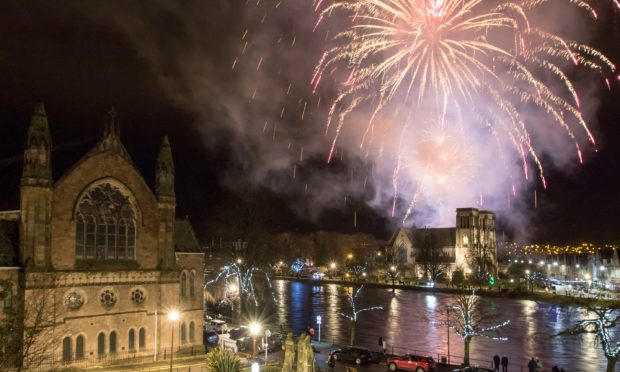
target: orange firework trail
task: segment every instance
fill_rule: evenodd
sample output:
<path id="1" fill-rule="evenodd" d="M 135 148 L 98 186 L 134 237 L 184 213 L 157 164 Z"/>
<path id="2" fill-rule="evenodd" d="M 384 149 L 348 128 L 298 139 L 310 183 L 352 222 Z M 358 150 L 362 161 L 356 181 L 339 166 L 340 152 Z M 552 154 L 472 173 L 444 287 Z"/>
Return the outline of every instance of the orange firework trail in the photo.
<path id="1" fill-rule="evenodd" d="M 392 125 L 408 126 L 412 124 L 401 116 L 388 123 L 384 120 L 376 120 L 384 110 L 396 110 L 401 106 L 413 119 L 422 108 L 433 112 L 434 121 L 444 121 L 446 106 L 467 114 L 472 120 L 453 119 L 471 133 L 483 128 L 499 138 L 498 144 L 511 144 L 521 159 L 526 179 L 528 174 L 528 161 L 535 165 L 542 184 L 546 187 L 544 171 L 538 154 L 532 143 L 529 126 L 534 125 L 525 118 L 522 109 L 533 109 L 555 122 L 574 144 L 577 157 L 582 163 L 582 153 L 577 133 L 582 132 L 591 144 L 595 146 L 595 140 L 581 113 L 579 96 L 568 71 L 578 68 L 592 70 L 609 86 L 609 76 L 615 72 L 615 66 L 605 55 L 586 44 L 564 39 L 537 27 L 531 16 L 546 0 L 525 0 L 498 2 L 478 0 L 339 0 L 327 2 L 316 0 L 314 6 L 318 14 L 317 28 L 331 17 L 338 17 L 338 28 L 331 47 L 324 52 L 312 76 L 311 85 L 314 92 L 327 75 L 338 81 L 338 91 L 328 113 L 326 130 L 335 132 L 328 160 L 332 158 L 346 119 L 353 111 L 370 108 L 372 113 L 363 132 L 361 145 L 370 144 Z M 564 0 L 570 5 L 580 8 L 596 19 L 596 13 L 589 2 L 582 0 Z M 393 184 L 398 185 L 398 175 L 407 161 L 399 150 Z M 422 161 L 413 152 L 413 162 Z"/>

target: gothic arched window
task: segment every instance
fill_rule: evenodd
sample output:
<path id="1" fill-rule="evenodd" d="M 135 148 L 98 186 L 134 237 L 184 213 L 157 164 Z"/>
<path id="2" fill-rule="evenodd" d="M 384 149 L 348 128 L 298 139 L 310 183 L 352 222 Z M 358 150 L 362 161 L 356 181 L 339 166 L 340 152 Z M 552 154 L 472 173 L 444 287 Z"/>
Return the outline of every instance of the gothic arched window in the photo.
<path id="1" fill-rule="evenodd" d="M 195 340 L 195 324 L 192 320 L 189 324 L 189 340 L 192 342 L 196 341 Z"/>
<path id="2" fill-rule="evenodd" d="M 146 333 L 145 328 L 140 328 L 139 333 L 139 347 L 140 349 L 144 349 L 146 346 Z"/>
<path id="3" fill-rule="evenodd" d="M 76 339 L 76 346 L 75 359 L 79 360 L 84 358 L 84 336 L 80 335 L 78 335 Z"/>
<path id="4" fill-rule="evenodd" d="M 108 260 L 131 260 L 135 259 L 136 219 L 136 212 L 128 197 L 118 188 L 108 183 L 104 183 L 93 187 L 85 193 L 78 202 L 75 216 L 76 230 L 76 259 L 81 260 L 87 259 Z"/>
<path id="5" fill-rule="evenodd" d="M 114 331 L 112 331 L 109 336 L 109 352 L 112 353 L 116 353 L 116 332 Z"/>
<path id="6" fill-rule="evenodd" d="M 194 289 L 195 281 L 195 273 L 193 272 L 190 273 L 189 287 L 190 297 L 195 297 L 195 287 Z"/>
<path id="7" fill-rule="evenodd" d="M 97 354 L 100 355 L 100 356 L 105 354 L 105 334 L 102 332 L 98 334 L 97 341 Z"/>
<path id="8" fill-rule="evenodd" d="M 130 329 L 129 331 L 128 338 L 128 347 L 129 351 L 134 351 L 135 349 L 135 331 L 134 329 Z"/>
<path id="9" fill-rule="evenodd" d="M 72 351 L 72 342 L 70 337 L 66 337 L 63 339 L 62 346 L 62 361 L 65 362 L 69 362 L 71 361 Z"/>
<path id="10" fill-rule="evenodd" d="M 187 341 L 187 327 L 185 322 L 182 322 L 181 329 L 180 334 L 181 332 L 181 343 L 186 343 Z"/>
<path id="11" fill-rule="evenodd" d="M 187 277 L 185 272 L 182 272 L 181 275 L 180 279 L 180 283 L 181 297 L 186 297 L 187 295 Z"/>

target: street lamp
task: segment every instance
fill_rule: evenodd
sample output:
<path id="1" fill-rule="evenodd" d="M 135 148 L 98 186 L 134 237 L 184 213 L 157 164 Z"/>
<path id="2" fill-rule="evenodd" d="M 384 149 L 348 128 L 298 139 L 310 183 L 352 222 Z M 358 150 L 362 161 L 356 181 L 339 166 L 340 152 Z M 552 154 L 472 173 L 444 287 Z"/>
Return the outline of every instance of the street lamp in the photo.
<path id="1" fill-rule="evenodd" d="M 249 331 L 253 338 L 253 348 L 252 359 L 256 359 L 256 336 L 260 333 L 261 327 L 260 323 L 254 322 L 249 325 Z"/>
<path id="2" fill-rule="evenodd" d="M 237 264 L 242 264 L 243 260 L 240 258 L 239 258 L 236 260 Z"/>
<path id="3" fill-rule="evenodd" d="M 347 256 L 348 259 L 352 259 L 353 258 L 353 254 L 351 253 L 350 252 Z"/>
<path id="4" fill-rule="evenodd" d="M 530 289 L 530 284 L 529 286 L 530 277 L 529 279 L 530 270 L 528 269 L 525 270 L 526 278 L 526 285 L 528 292 Z"/>
<path id="5" fill-rule="evenodd" d="M 173 364 L 174 342 L 174 328 L 176 321 L 178 321 L 180 314 L 177 310 L 173 310 L 168 313 L 168 319 L 172 322 L 171 325 L 171 343 L 170 364 L 170 372 L 174 371 L 173 370 Z"/>

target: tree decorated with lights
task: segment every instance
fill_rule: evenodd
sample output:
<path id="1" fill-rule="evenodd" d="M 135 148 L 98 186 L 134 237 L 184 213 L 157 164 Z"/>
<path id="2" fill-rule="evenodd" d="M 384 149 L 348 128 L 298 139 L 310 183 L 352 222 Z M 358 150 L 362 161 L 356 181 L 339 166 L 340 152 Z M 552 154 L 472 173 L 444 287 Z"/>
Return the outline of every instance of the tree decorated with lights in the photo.
<path id="1" fill-rule="evenodd" d="M 297 278 L 299 278 L 301 274 L 301 272 L 304 268 L 309 266 L 307 261 L 305 261 L 299 258 L 297 258 L 293 263 L 291 266 L 291 270 L 296 274 Z"/>
<path id="2" fill-rule="evenodd" d="M 369 311 L 379 310 L 383 310 L 383 306 L 376 306 L 364 308 L 359 308 L 358 303 L 361 297 L 363 285 L 356 290 L 352 287 L 346 288 L 344 296 L 350 304 L 351 312 L 347 314 L 343 313 L 338 313 L 343 317 L 349 320 L 351 325 L 350 345 L 354 345 L 356 327 L 357 321 L 359 314 Z"/>
<path id="3" fill-rule="evenodd" d="M 257 276 L 263 277 L 268 285 L 268 289 L 274 302 L 276 302 L 271 281 L 268 275 L 261 269 L 251 265 L 247 267 L 242 264 L 242 260 L 229 263 L 223 266 L 217 276 L 212 280 L 206 283 L 205 287 L 223 281 L 225 286 L 225 291 L 221 303 L 231 302 L 230 296 L 237 291 L 231 289 L 235 287 L 239 294 L 240 308 L 240 312 L 242 313 L 246 302 L 249 301 L 253 302 L 255 306 L 258 306 L 258 298 L 254 281 Z"/>
<path id="4" fill-rule="evenodd" d="M 595 334 L 594 346 L 599 345 L 602 349 L 607 360 L 607 366 L 606 371 L 611 372 L 615 371 L 615 367 L 617 362 L 620 357 L 620 342 L 613 340 L 610 330 L 615 329 L 620 319 L 617 308 L 612 308 L 587 304 L 584 303 L 585 310 L 584 310 L 586 318 L 579 321 L 571 328 L 558 335 L 565 335 L 576 336 L 586 334 Z"/>
<path id="5" fill-rule="evenodd" d="M 510 320 L 499 322 L 495 321 L 493 315 L 473 290 L 471 294 L 464 294 L 457 296 L 447 311 L 448 315 L 446 321 L 449 327 L 453 329 L 464 340 L 464 364 L 469 366 L 470 343 L 474 337 L 484 337 L 492 339 L 505 341 L 507 338 L 498 336 L 499 329 L 509 324 Z"/>

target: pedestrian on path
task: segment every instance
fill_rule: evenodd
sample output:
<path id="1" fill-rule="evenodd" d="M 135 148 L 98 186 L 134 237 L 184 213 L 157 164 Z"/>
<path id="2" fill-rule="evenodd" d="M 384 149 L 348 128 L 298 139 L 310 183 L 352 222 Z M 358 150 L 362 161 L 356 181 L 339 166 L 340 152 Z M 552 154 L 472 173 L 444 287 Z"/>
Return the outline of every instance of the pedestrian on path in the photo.
<path id="1" fill-rule="evenodd" d="M 494 371 L 499 372 L 500 360 L 500 359 L 499 355 L 495 354 L 493 358 L 494 366 Z"/>
<path id="2" fill-rule="evenodd" d="M 505 356 L 504 356 L 501 358 L 502 372 L 507 372 L 508 362 L 508 358 Z"/>
<path id="3" fill-rule="evenodd" d="M 537 366 L 536 361 L 534 357 L 532 357 L 528 363 L 527 365 L 528 369 L 528 372 L 536 372 L 536 370 Z"/>
<path id="4" fill-rule="evenodd" d="M 331 371 L 333 372 L 335 367 L 335 363 L 336 361 L 333 353 L 330 353 L 328 357 L 327 363 L 330 370 Z"/>
<path id="5" fill-rule="evenodd" d="M 378 344 L 381 352 L 384 353 L 383 346 L 383 338 L 381 335 L 378 340 Z"/>
<path id="6" fill-rule="evenodd" d="M 382 342 L 382 348 L 383 354 L 385 354 L 387 350 L 387 341 L 386 343 L 385 338 Z"/>

